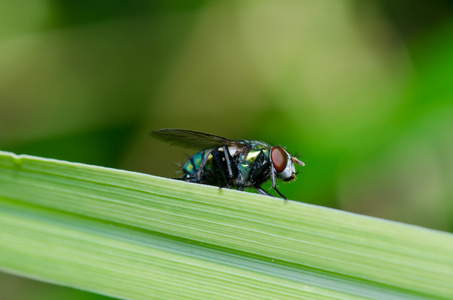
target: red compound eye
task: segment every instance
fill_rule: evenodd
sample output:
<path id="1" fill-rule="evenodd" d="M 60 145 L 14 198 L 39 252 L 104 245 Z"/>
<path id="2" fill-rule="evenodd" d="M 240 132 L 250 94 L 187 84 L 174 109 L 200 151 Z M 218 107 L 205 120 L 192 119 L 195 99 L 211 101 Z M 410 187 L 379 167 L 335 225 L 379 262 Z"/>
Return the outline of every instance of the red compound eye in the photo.
<path id="1" fill-rule="evenodd" d="M 282 172 L 286 168 L 288 160 L 288 157 L 286 152 L 283 148 L 279 147 L 273 147 L 271 150 L 271 158 L 273 165 L 275 169 L 278 173 Z"/>

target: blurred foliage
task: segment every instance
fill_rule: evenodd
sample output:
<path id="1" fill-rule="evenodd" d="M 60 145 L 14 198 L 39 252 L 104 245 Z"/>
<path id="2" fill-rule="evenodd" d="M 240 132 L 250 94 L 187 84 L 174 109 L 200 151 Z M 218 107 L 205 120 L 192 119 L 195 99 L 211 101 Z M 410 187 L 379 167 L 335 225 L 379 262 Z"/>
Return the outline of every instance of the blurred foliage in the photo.
<path id="1" fill-rule="evenodd" d="M 0 2 L 0 149 L 9 151 L 89 163 L 172 177 L 178 169 L 173 162 L 182 162 L 192 151 L 169 146 L 148 137 L 148 130 L 168 127 L 198 130 L 231 138 L 256 139 L 283 145 L 291 151 L 300 153 L 307 166 L 301 169 L 296 182 L 282 185 L 280 190 L 291 199 L 453 232 L 453 84 L 453 6 L 452 1 L 411 2 L 407 1 L 290 1 L 142 1 L 53 1 Z"/>

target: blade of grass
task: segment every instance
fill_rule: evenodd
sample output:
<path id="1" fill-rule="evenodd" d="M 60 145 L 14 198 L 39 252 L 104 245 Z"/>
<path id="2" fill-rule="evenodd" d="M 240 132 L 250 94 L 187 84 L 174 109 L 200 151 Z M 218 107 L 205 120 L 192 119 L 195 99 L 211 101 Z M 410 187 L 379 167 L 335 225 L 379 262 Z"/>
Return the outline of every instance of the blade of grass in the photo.
<path id="1" fill-rule="evenodd" d="M 25 276 L 118 297 L 134 299 L 166 298 L 273 299 L 333 299 L 337 298 L 402 299 L 453 298 L 453 235 L 426 229 L 314 206 L 247 193 L 188 183 L 142 174 L 87 165 L 0 152 L 0 269 Z"/>

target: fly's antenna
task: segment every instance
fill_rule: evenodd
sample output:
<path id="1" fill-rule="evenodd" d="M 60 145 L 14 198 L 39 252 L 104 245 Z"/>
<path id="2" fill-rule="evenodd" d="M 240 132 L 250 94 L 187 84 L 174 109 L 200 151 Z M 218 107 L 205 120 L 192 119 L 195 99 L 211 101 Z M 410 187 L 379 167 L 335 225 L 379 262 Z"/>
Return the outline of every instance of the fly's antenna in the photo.
<path id="1" fill-rule="evenodd" d="M 305 166 L 305 163 L 301 161 L 295 157 L 293 157 L 295 156 L 291 157 L 291 160 L 294 161 L 292 162 L 301 166 Z"/>

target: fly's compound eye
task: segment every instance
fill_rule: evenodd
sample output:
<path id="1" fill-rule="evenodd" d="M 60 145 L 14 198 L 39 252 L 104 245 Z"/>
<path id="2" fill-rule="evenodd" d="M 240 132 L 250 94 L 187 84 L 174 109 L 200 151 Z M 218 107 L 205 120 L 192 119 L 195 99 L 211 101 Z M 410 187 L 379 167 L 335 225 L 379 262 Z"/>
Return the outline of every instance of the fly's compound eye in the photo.
<path id="1" fill-rule="evenodd" d="M 287 166 L 288 160 L 288 156 L 286 152 L 283 148 L 279 147 L 273 147 L 271 151 L 271 157 L 272 163 L 276 171 L 279 173 L 283 172 Z"/>

